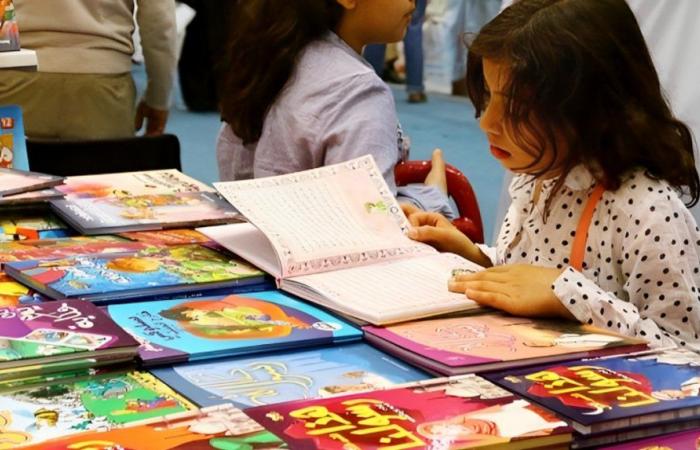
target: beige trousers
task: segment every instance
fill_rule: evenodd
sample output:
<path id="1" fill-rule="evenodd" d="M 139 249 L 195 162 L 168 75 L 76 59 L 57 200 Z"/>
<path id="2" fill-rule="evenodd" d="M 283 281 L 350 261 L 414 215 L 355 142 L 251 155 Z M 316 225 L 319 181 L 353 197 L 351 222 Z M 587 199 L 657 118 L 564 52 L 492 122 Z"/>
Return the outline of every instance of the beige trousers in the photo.
<path id="1" fill-rule="evenodd" d="M 0 75 L 0 105 L 16 104 L 22 108 L 26 135 L 30 138 L 43 139 L 80 140 L 120 138 L 134 136 L 134 128 L 136 89 L 130 73 L 114 75 L 46 73 L 11 70 L 1 70 Z"/>

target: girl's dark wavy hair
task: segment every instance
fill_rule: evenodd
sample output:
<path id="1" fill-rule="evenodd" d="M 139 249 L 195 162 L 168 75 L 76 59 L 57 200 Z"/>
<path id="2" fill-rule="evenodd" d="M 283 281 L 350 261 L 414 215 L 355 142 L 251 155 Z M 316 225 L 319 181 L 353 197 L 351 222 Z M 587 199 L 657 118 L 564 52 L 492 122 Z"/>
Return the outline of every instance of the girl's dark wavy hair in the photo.
<path id="1" fill-rule="evenodd" d="M 231 126 L 235 134 L 246 143 L 256 142 L 260 138 L 266 114 L 292 75 L 299 55 L 306 46 L 337 27 L 343 14 L 343 8 L 334 0 L 238 0 L 232 12 L 231 35 L 226 64 L 228 68 L 224 79 L 221 106 L 222 118 Z"/>
<path id="2" fill-rule="evenodd" d="M 468 93 L 479 117 L 487 105 L 489 92 L 483 74 L 483 58 L 507 64 L 511 77 L 504 94 L 507 99 L 505 121 L 514 132 L 518 145 L 531 151 L 537 160 L 529 168 L 541 163 L 544 142 L 556 152 L 553 162 L 533 175 L 541 175 L 551 170 L 557 160 L 565 174 L 578 164 L 585 164 L 609 190 L 619 189 L 624 173 L 635 167 L 643 167 L 651 177 L 665 180 L 690 198 L 688 206 L 696 205 L 700 192 L 700 181 L 695 165 L 692 133 L 686 125 L 674 117 L 663 95 L 658 75 L 637 22 L 625 0 L 519 0 L 486 25 L 470 44 L 467 72 Z M 555 130 L 562 130 L 569 153 L 559 160 Z M 559 189 L 564 180 L 562 175 L 552 193 Z M 526 139 L 525 129 L 534 134 Z"/>

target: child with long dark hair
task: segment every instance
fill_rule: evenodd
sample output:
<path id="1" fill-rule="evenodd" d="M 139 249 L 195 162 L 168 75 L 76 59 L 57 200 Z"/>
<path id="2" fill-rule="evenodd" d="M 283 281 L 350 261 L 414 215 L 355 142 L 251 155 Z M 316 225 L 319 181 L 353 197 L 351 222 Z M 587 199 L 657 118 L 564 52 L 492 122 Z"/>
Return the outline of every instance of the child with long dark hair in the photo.
<path id="1" fill-rule="evenodd" d="M 248 0 L 238 2 L 233 13 L 233 35 L 229 52 L 229 66 L 221 106 L 224 123 L 216 146 L 221 180 L 236 180 L 283 174 L 341 162 L 366 154 L 372 154 L 390 187 L 396 191 L 393 171 L 396 164 L 407 157 L 408 145 L 398 124 L 392 93 L 360 54 L 366 44 L 395 42 L 403 38 L 415 8 L 415 0 Z M 399 199 L 429 210 L 452 214 L 446 195 L 444 165 L 440 151 L 433 153 L 434 169 L 423 184 L 398 188 Z"/>
<path id="2" fill-rule="evenodd" d="M 519 0 L 484 27 L 469 47 L 468 91 L 490 145 L 490 152 L 515 176 L 509 190 L 513 200 L 494 248 L 475 245 L 440 216 L 406 207 L 414 238 L 446 251 L 452 251 L 490 268 L 479 273 L 457 275 L 448 287 L 479 302 L 516 315 L 562 317 L 647 339 L 655 346 L 675 344 L 699 350 L 700 310 L 700 229 L 681 198 L 685 194 L 689 207 L 697 203 L 700 187 L 689 127 L 674 117 L 662 94 L 659 80 L 636 19 L 624 0 Z"/>

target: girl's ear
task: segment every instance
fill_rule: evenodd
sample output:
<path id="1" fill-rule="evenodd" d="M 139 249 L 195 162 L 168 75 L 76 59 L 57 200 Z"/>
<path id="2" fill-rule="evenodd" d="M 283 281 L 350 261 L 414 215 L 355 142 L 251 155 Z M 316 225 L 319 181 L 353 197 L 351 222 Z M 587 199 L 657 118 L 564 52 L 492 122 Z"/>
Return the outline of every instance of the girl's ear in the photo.
<path id="1" fill-rule="evenodd" d="M 338 4 L 340 4 L 344 9 L 348 10 L 352 10 L 356 8 L 359 0 L 336 0 Z"/>

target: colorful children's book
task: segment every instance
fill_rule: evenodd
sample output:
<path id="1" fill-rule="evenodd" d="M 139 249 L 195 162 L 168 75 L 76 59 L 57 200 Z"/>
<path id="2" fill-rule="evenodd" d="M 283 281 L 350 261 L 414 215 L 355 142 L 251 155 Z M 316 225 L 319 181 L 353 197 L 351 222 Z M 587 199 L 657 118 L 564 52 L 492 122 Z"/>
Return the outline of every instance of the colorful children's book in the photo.
<path id="1" fill-rule="evenodd" d="M 63 183 L 63 178 L 58 176 L 7 168 L 0 168 L 0 198 L 13 195 L 42 189 L 56 186 Z"/>
<path id="2" fill-rule="evenodd" d="M 39 205 L 15 205 L 10 207 L 8 206 L 0 209 L 0 241 L 8 241 L 30 239 L 48 239 L 71 236 L 75 234 L 66 224 L 57 217 L 46 207 Z"/>
<path id="3" fill-rule="evenodd" d="M 0 242 L 0 269 L 7 262 L 29 260 L 46 260 L 63 258 L 71 256 L 93 254 L 120 253 L 148 248 L 149 245 L 125 240 L 116 236 L 105 235 L 107 236 L 78 236 L 54 239 L 34 239 Z"/>
<path id="4" fill-rule="evenodd" d="M 607 447 L 600 450 L 695 450 L 700 448 L 700 427 L 693 430 L 654 437 L 618 445 Z"/>
<path id="5" fill-rule="evenodd" d="M 13 2 L 13 0 L 2 0 L 0 3 L 0 52 L 12 51 L 16 51 L 20 50 L 19 33 Z"/>
<path id="6" fill-rule="evenodd" d="M 276 277 L 281 289 L 349 316 L 377 325 L 399 322 L 463 310 L 477 309 L 478 305 L 463 294 L 451 293 L 446 287 L 454 269 L 480 271 L 479 266 L 457 255 L 438 252 L 430 246 L 411 240 L 405 235 L 410 225 L 370 155 L 344 163 L 287 175 L 235 182 L 215 183 L 216 188 L 251 222 L 220 227 L 203 228 L 199 231 Z"/>
<path id="7" fill-rule="evenodd" d="M 169 230 L 147 231 L 120 233 L 119 236 L 133 241 L 144 242 L 154 245 L 172 245 L 195 244 L 203 244 L 210 243 L 211 239 L 195 230 L 191 229 L 167 229 Z"/>
<path id="8" fill-rule="evenodd" d="M 0 168 L 15 168 L 23 170 L 28 170 L 28 162 L 22 114 L 21 107 L 14 105 L 8 106 L 0 106 Z"/>
<path id="9" fill-rule="evenodd" d="M 156 230 L 164 228 L 179 228 L 235 222 L 239 220 L 239 214 L 210 187 L 175 170 L 158 170 L 150 171 L 68 177 L 58 189 L 65 194 L 65 198 L 51 202 L 57 213 L 82 234 L 104 234 L 133 231 Z"/>
<path id="10" fill-rule="evenodd" d="M 468 316 L 410 322 L 381 328 L 375 327 L 364 327 L 366 338 L 376 346 L 410 363 L 442 375 L 454 375 L 487 371 L 590 357 L 641 351 L 647 348 L 646 341 L 628 337 L 579 323 L 519 318 L 494 312 Z"/>
<path id="11" fill-rule="evenodd" d="M 145 421 L 148 423 L 137 423 L 107 431 L 91 431 L 47 441 L 37 445 L 24 447 L 28 450 L 68 450 L 72 449 L 107 450 L 127 449 L 132 450 L 248 450 L 261 449 L 270 450 L 288 448 L 276 437 L 265 430 L 242 411 L 229 404 L 224 404 L 183 413 L 179 413 Z"/>
<path id="12" fill-rule="evenodd" d="M 478 448 L 519 449 L 537 449 L 567 444 L 571 440 L 570 430 L 564 422 L 544 410 L 516 397 L 474 374 L 450 379 L 429 380 L 390 389 L 323 399 L 297 401 L 246 409 L 247 414 L 287 443 L 292 449 L 313 449 L 334 450 L 357 449 L 377 450 L 382 449 L 436 449 L 449 450 Z"/>
<path id="13" fill-rule="evenodd" d="M 210 406 L 229 401 L 243 408 L 297 400 L 331 396 L 387 388 L 394 385 L 430 378 L 427 374 L 411 367 L 383 353 L 364 343 L 355 343 L 304 350 L 288 351 L 260 355 L 244 358 L 239 357 L 212 362 L 180 365 L 152 370 L 153 374 L 199 406 Z"/>
<path id="14" fill-rule="evenodd" d="M 39 444 L 45 441 L 79 433 L 117 428 L 133 423 L 189 411 L 196 409 L 192 404 L 151 375 L 144 372 L 129 372 L 99 375 L 86 380 L 56 384 L 0 393 L 3 442 L 9 442 L 15 445 L 6 448 L 16 448 L 21 445 Z"/>
<path id="15" fill-rule="evenodd" d="M 684 350 L 674 350 L 661 353 L 644 354 L 595 359 L 490 373 L 484 376 L 497 384 L 547 408 L 572 421 L 574 428 L 582 434 L 589 434 L 623 429 L 630 426 L 640 426 L 700 417 L 700 355 Z"/>
<path id="16" fill-rule="evenodd" d="M 39 303 L 44 300 L 42 296 L 23 285 L 15 281 L 2 272 L 0 272 L 0 308 L 16 306 L 23 304 L 28 304 Z"/>
<path id="17" fill-rule="evenodd" d="M 244 287 L 265 282 L 265 274 L 242 260 L 224 255 L 209 248 L 197 245 L 158 247 L 149 246 L 142 250 L 94 255 L 69 256 L 61 259 L 18 261 L 5 263 L 4 270 L 11 277 L 43 294 L 55 299 L 75 298 L 102 302 L 215 289 Z"/>
<path id="18" fill-rule="evenodd" d="M 0 206 L 27 205 L 41 203 L 45 203 L 51 200 L 62 198 L 63 194 L 59 191 L 53 188 L 52 188 L 35 191 L 27 192 L 19 194 L 0 197 Z"/>
<path id="19" fill-rule="evenodd" d="M 192 299 L 180 299 L 111 305 L 106 309 L 115 322 L 141 342 L 140 357 L 145 365 L 150 365 L 197 360 L 324 344 L 361 339 L 361 331 L 327 313 L 277 291 L 265 291 L 244 294 Z"/>
<path id="20" fill-rule="evenodd" d="M 88 302 L 73 300 L 0 308 L 0 380 L 12 377 L 19 377 L 37 373 L 47 373 L 64 370 L 72 362 L 79 361 L 81 365 L 98 366 L 106 362 L 114 363 L 134 360 L 138 352 L 139 343 L 121 328 L 102 310 Z"/>

